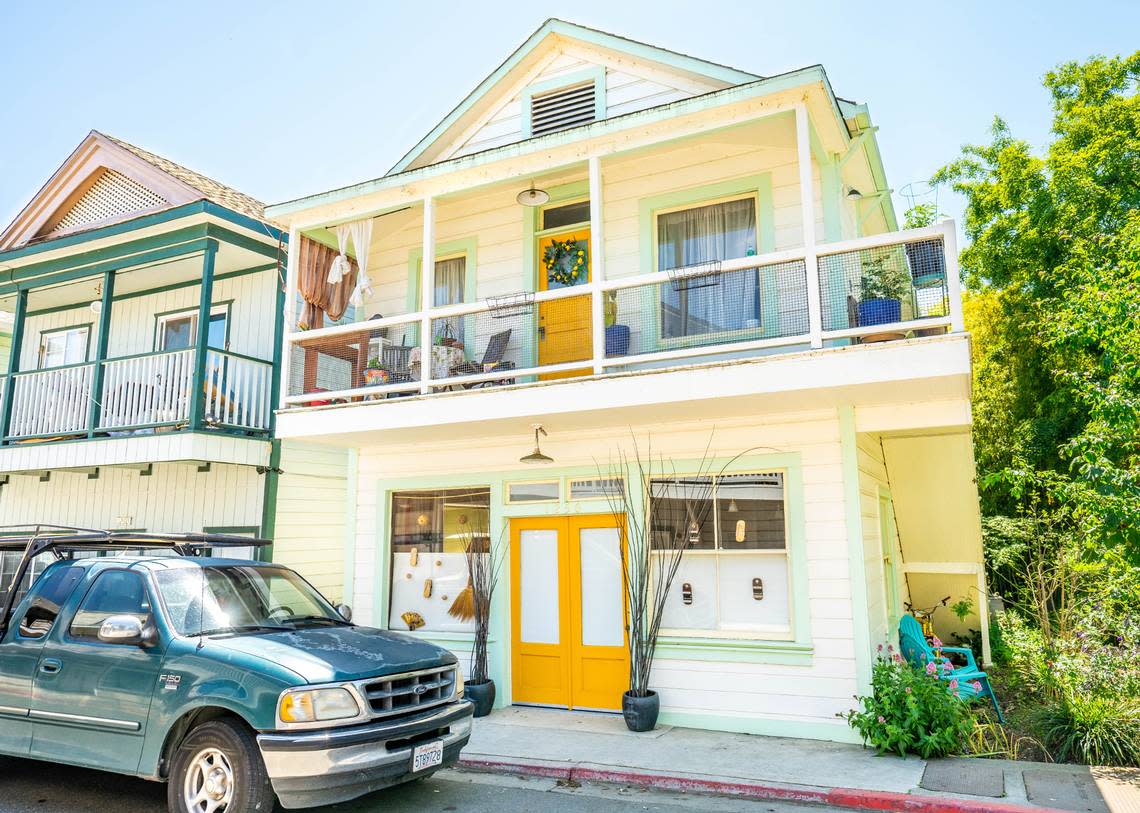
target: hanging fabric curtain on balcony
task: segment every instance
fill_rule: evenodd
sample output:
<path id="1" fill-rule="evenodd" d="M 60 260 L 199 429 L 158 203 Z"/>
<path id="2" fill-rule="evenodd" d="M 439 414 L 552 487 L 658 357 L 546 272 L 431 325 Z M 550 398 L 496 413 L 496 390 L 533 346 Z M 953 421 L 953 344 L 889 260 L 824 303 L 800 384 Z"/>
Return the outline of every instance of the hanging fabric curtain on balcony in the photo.
<path id="1" fill-rule="evenodd" d="M 363 296 L 372 294 L 371 281 L 367 273 L 368 256 L 370 248 L 373 224 L 373 220 L 371 218 L 350 222 L 347 226 L 356 254 L 359 271 L 350 299 L 354 306 L 359 307 L 363 304 Z"/>
<path id="2" fill-rule="evenodd" d="M 336 284 L 330 284 L 328 280 L 331 267 L 340 252 L 302 235 L 298 259 L 298 288 L 304 302 L 299 324 L 308 329 L 316 329 L 324 326 L 324 315 L 335 321 L 343 315 L 357 287 L 358 270 L 356 262 L 346 256 L 350 271 Z"/>

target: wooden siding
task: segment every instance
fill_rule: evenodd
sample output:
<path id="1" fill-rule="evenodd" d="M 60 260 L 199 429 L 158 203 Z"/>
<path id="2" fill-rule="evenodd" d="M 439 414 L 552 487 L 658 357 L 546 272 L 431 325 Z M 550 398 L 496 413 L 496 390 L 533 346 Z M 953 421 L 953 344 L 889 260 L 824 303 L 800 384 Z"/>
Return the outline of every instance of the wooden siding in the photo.
<path id="1" fill-rule="evenodd" d="M 156 463 L 150 475 L 142 475 L 137 468 L 104 467 L 95 480 L 82 472 L 52 471 L 48 482 L 41 482 L 37 475 L 13 475 L 0 490 L 0 525 L 36 522 L 106 528 L 120 527 L 120 517 L 128 518 L 127 527 L 152 531 L 200 531 L 206 527 L 260 526 L 263 500 L 263 479 L 253 467 L 216 464 L 207 472 L 200 472 L 195 463 Z"/>
<path id="2" fill-rule="evenodd" d="M 333 602 L 344 601 L 344 555 L 348 516 L 347 492 L 349 451 L 341 448 L 287 441 L 282 443 L 281 466 L 283 471 L 278 484 L 273 560 L 298 571 Z"/>
<path id="3" fill-rule="evenodd" d="M 880 512 L 880 491 L 889 487 L 883 452 L 877 435 L 859 434 L 857 438 L 860 502 L 869 621 L 869 637 L 873 648 L 880 644 L 897 643 L 897 635 L 889 615 L 885 565 L 883 559 L 884 546 L 881 537 L 883 524 Z M 902 575 L 902 555 L 897 532 L 888 543 L 893 552 L 899 595 L 899 610 L 907 599 L 905 579 Z"/>

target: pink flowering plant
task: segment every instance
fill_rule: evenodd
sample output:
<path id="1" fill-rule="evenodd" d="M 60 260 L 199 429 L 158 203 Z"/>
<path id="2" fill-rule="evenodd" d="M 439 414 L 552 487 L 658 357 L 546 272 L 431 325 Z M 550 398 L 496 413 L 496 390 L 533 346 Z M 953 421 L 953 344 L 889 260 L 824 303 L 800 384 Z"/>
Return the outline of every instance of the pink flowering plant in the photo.
<path id="1" fill-rule="evenodd" d="M 938 757 L 960 752 L 974 724 L 966 705 L 953 695 L 955 688 L 937 677 L 937 665 L 927 664 L 925 668 L 912 668 L 891 646 L 884 650 L 880 646 L 880 655 L 872 670 L 872 696 L 856 697 L 860 707 L 840 714 L 862 736 L 864 744 L 874 747 L 879 753 L 916 754 L 924 758 Z"/>

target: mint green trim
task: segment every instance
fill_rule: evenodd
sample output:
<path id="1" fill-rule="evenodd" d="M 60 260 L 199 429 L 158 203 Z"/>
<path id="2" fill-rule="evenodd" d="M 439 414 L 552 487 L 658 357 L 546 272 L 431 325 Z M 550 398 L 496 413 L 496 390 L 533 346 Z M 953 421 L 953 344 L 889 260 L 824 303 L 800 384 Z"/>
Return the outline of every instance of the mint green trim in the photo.
<path id="1" fill-rule="evenodd" d="M 600 64 L 588 68 L 529 85 L 521 91 L 521 132 L 524 139 L 532 138 L 532 97 L 562 88 L 566 88 L 592 81 L 594 90 L 594 118 L 597 122 L 606 118 L 606 68 Z"/>
<path id="2" fill-rule="evenodd" d="M 854 406 L 844 404 L 838 410 L 843 478 L 844 502 L 850 573 L 854 655 L 856 664 L 856 687 L 858 695 L 869 695 L 871 690 L 871 645 L 869 627 L 869 611 L 867 595 L 867 580 L 861 510 L 857 438 L 855 428 Z"/>
<path id="3" fill-rule="evenodd" d="M 19 371 L 19 361 L 22 347 L 29 293 L 27 289 L 17 292 L 14 310 L 13 327 L 10 339 L 8 369 L 9 380 L 5 383 L 4 396 L 0 402 L 0 439 L 6 440 L 9 435 L 11 420 L 15 398 L 11 397 L 14 379 L 10 377 Z"/>
<path id="4" fill-rule="evenodd" d="M 267 469 L 264 475 L 266 479 L 264 485 L 262 507 L 261 525 L 259 530 L 255 529 L 255 533 L 271 541 L 270 545 L 259 550 L 257 555 L 261 561 L 273 561 L 273 547 L 272 541 L 275 537 L 281 454 L 281 441 L 273 438 L 270 442 L 270 452 Z"/>
<path id="5" fill-rule="evenodd" d="M 840 214 L 841 188 L 840 172 L 836 156 L 827 154 L 820 141 L 817 132 L 809 117 L 808 123 L 810 150 L 819 168 L 821 181 L 821 206 L 824 225 L 824 241 L 833 242 L 842 240 L 842 230 Z"/>
<path id="6" fill-rule="evenodd" d="M 854 744 L 860 742 L 858 735 L 848 726 L 841 722 L 813 722 L 775 718 L 763 718 L 738 715 L 717 715 L 663 710 L 659 717 L 659 724 L 681 727 L 759 735 L 801 738 Z"/>
<path id="7" fill-rule="evenodd" d="M 754 74 L 630 40 L 600 31 L 555 19 L 549 19 L 502 63 L 497 69 L 488 76 L 455 108 L 389 170 L 388 175 L 401 172 L 428 150 L 449 128 L 465 115 L 505 77 L 513 70 L 551 33 L 584 41 L 598 46 L 670 66 L 682 71 L 694 73 L 731 85 L 753 82 L 759 78 Z"/>
<path id="8" fill-rule="evenodd" d="M 465 258 L 464 303 L 471 303 L 477 301 L 477 237 L 474 236 L 437 244 L 435 248 L 436 262 L 442 257 L 448 257 L 462 254 Z M 423 250 L 422 244 L 409 250 L 408 269 L 408 289 L 406 295 L 407 313 L 419 312 Z M 476 336 L 476 320 L 472 317 L 464 319 L 464 343 L 469 353 L 475 352 Z M 407 326 L 416 331 L 415 335 L 409 338 L 409 343 L 418 342 L 418 324 Z"/>
<path id="9" fill-rule="evenodd" d="M 355 448 L 350 448 L 346 457 L 346 525 L 343 543 L 343 573 L 342 602 L 351 606 L 355 593 L 355 551 L 359 465 L 359 451 Z"/>
<path id="10" fill-rule="evenodd" d="M 718 638 L 690 638 L 686 636 L 660 636 L 655 655 L 658 659 L 702 661 L 763 663 L 803 666 L 810 666 L 812 662 L 813 645 L 789 642 Z"/>
<path id="11" fill-rule="evenodd" d="M 771 172 L 766 172 L 711 184 L 690 187 L 640 199 L 638 205 L 640 273 L 647 274 L 657 271 L 656 215 L 658 211 L 685 206 L 699 206 L 706 202 L 728 197 L 753 195 L 756 201 L 756 235 L 759 255 L 775 251 L 775 222 Z M 687 339 L 665 340 L 660 336 L 660 286 L 642 286 L 640 306 L 644 313 L 655 314 L 642 329 L 647 348 L 660 349 L 708 343 L 708 334 Z M 776 268 L 761 269 L 760 290 L 761 308 L 760 318 L 764 337 L 774 335 L 779 328 Z"/>
<path id="12" fill-rule="evenodd" d="M 897 531 L 891 491 L 885 486 L 880 484 L 878 489 L 880 514 L 880 542 L 884 564 L 884 577 L 887 602 L 886 610 L 888 635 L 892 636 L 897 629 L 902 613 L 902 602 L 899 590 L 899 575 L 895 544 Z M 888 509 L 885 513 L 881 511 L 884 501 Z"/>
<path id="13" fill-rule="evenodd" d="M 655 123 L 796 88 L 809 87 L 823 83 L 840 126 L 845 126 L 825 73 L 821 66 L 813 66 L 777 76 L 606 119 L 566 131 L 562 131 L 412 169 L 395 168 L 388 174 L 380 178 L 306 197 L 283 202 L 267 208 L 267 216 L 276 218 L 317 207 L 400 187 L 419 181 L 491 163 L 550 150 L 557 147 L 639 128 Z M 353 217 L 373 216 L 371 209 L 354 213 Z"/>

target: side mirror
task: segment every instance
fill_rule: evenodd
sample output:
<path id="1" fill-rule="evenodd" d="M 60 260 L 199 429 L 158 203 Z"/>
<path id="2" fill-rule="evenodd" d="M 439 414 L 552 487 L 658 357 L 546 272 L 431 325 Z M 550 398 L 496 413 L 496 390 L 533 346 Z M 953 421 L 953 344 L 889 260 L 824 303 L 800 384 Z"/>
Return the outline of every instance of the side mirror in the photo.
<path id="1" fill-rule="evenodd" d="M 352 608 L 346 604 L 342 603 L 335 606 L 335 610 L 342 618 L 345 622 L 351 622 L 352 618 Z"/>
<path id="2" fill-rule="evenodd" d="M 98 631 L 98 640 L 104 643 L 126 645 L 141 645 L 145 643 L 147 638 L 143 624 L 137 617 L 129 615 L 113 615 L 104 620 Z"/>

